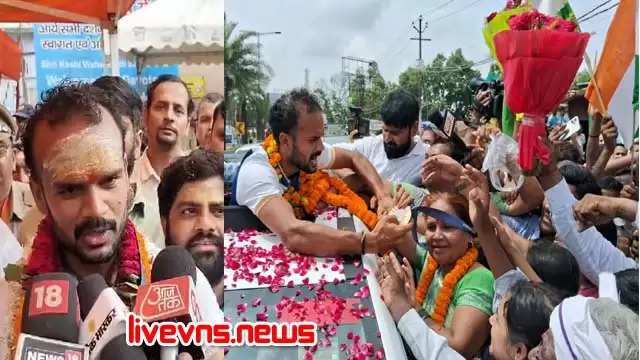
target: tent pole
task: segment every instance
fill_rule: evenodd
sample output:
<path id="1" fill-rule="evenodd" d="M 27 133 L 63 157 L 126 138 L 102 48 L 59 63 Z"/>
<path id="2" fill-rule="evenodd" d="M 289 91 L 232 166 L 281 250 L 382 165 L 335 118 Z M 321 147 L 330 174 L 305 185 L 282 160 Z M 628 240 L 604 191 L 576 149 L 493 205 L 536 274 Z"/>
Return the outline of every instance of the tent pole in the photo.
<path id="1" fill-rule="evenodd" d="M 119 70 L 120 66 L 119 65 L 119 56 L 118 39 L 117 28 L 114 27 L 113 29 L 109 29 L 110 45 L 111 67 L 111 76 L 120 76 Z"/>

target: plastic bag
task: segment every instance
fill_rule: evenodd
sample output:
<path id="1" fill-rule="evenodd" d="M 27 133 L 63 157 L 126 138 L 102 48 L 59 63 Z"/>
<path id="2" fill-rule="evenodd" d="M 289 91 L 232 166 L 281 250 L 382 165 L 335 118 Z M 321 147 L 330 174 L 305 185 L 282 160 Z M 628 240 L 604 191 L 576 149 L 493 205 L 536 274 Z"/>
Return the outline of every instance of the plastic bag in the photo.
<path id="1" fill-rule="evenodd" d="M 510 137 L 503 134 L 495 136 L 491 136 L 492 140 L 488 147 L 486 156 L 485 156 L 482 168 L 482 172 L 489 171 L 489 177 L 494 188 L 502 192 L 512 192 L 518 190 L 524 182 L 524 176 L 518 164 L 518 143 Z"/>

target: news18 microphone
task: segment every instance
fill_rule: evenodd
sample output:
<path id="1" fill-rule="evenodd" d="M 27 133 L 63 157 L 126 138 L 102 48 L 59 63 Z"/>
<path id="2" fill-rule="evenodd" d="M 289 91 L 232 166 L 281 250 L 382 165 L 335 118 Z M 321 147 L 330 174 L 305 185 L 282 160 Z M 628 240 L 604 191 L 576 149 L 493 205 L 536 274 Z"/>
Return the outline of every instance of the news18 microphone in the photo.
<path id="1" fill-rule="evenodd" d="M 35 276 L 29 280 L 30 285 L 27 289 L 22 311 L 22 327 L 18 340 L 14 359 L 18 360 L 37 359 L 50 359 L 81 360 L 86 358 L 86 351 L 83 346 L 78 344 L 78 338 L 80 317 L 77 292 L 77 279 L 68 273 L 49 273 Z"/>
<path id="2" fill-rule="evenodd" d="M 202 289 L 207 287 L 206 279 L 197 268 L 191 254 L 183 248 L 178 246 L 169 246 L 162 250 L 154 260 L 151 276 L 152 283 L 140 287 L 136 301 L 134 312 L 147 322 L 166 321 L 187 323 L 196 322 L 216 322 L 223 321 L 223 319 L 214 319 L 209 314 L 213 312 L 208 309 L 202 311 L 201 305 L 208 307 L 213 306 L 203 300 L 207 298 L 210 303 L 215 296 L 209 285 L 208 288 L 210 293 L 206 294 Z M 212 346 L 199 346 L 192 344 L 188 346 L 180 346 L 180 352 L 187 352 L 195 359 L 207 358 L 220 349 Z M 161 347 L 161 358 L 174 360 L 177 354 L 176 347 L 165 347 Z M 204 279 L 196 284 L 197 279 Z"/>
<path id="3" fill-rule="evenodd" d="M 83 322 L 80 328 L 79 342 L 87 347 L 89 359 L 101 359 L 118 356 L 124 359 L 147 359 L 142 349 L 126 345 L 126 325 L 128 309 L 112 288 L 108 287 L 103 277 L 98 274 L 92 274 L 81 280 L 78 286 L 78 294 L 80 306 L 80 312 Z"/>

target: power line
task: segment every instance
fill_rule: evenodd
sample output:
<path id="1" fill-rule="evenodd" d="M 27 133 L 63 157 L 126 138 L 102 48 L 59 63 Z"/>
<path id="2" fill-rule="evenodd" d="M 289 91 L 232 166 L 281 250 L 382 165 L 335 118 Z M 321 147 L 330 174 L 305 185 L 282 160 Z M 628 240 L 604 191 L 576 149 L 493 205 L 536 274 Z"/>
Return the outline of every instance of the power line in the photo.
<path id="1" fill-rule="evenodd" d="M 455 0 L 449 0 L 444 3 L 426 11 L 426 13 L 430 13 L 435 12 L 439 10 L 444 8 L 453 2 Z"/>
<path id="2" fill-rule="evenodd" d="M 483 0 L 475 0 L 463 8 L 456 11 L 453 11 L 447 14 L 432 20 L 431 19 L 431 23 L 434 23 L 449 17 L 451 16 L 467 10 L 481 2 Z"/>
<path id="3" fill-rule="evenodd" d="M 599 8 L 611 2 L 613 0 L 607 0 L 602 3 L 598 5 L 594 8 L 588 11 L 576 19 L 579 20 L 587 16 Z"/>
<path id="4" fill-rule="evenodd" d="M 579 23 L 582 23 L 591 19 L 612 9 L 619 5 L 619 2 L 599 12 L 589 16 L 580 20 Z"/>

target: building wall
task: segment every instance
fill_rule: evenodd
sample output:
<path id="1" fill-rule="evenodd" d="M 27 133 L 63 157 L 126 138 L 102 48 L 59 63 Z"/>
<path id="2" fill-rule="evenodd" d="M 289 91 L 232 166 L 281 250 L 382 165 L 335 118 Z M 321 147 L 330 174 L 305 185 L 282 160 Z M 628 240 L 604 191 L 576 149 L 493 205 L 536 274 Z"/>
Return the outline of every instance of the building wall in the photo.
<path id="1" fill-rule="evenodd" d="M 179 67 L 180 76 L 203 76 L 205 80 L 206 92 L 216 92 L 224 95 L 224 66 L 222 63 L 222 54 L 216 56 L 220 58 L 220 64 L 202 65 L 195 65 L 181 64 Z"/>

